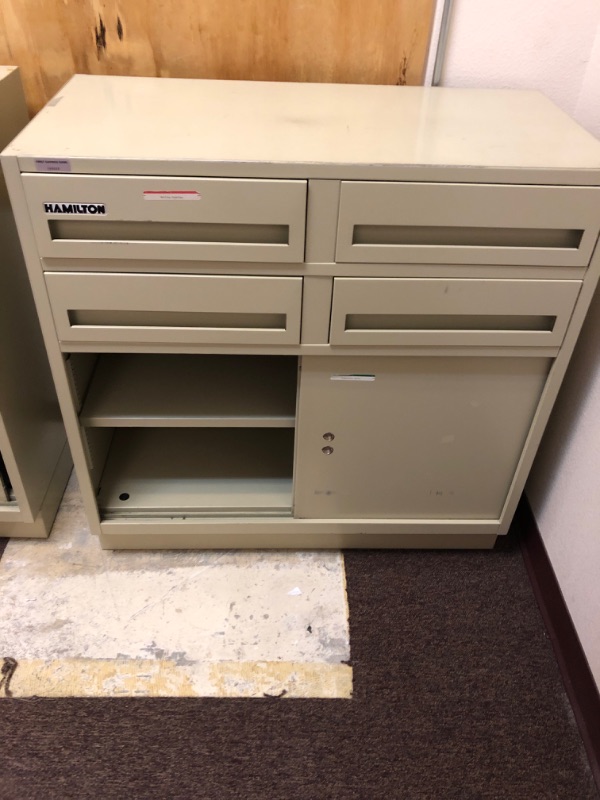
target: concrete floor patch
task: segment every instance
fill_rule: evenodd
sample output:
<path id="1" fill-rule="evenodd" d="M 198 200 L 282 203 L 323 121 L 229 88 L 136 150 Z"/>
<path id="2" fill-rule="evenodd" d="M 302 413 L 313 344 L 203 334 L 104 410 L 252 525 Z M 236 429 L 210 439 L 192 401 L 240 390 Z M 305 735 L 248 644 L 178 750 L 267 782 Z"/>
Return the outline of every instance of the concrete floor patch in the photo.
<path id="1" fill-rule="evenodd" d="M 350 697 L 352 685 L 349 634 L 343 558 L 340 552 L 250 551 L 103 551 L 86 524 L 76 484 L 72 478 L 49 540 L 10 540 L 0 563 L 0 658 L 12 658 L 18 663 L 9 686 L 14 696 L 223 696 Z"/>

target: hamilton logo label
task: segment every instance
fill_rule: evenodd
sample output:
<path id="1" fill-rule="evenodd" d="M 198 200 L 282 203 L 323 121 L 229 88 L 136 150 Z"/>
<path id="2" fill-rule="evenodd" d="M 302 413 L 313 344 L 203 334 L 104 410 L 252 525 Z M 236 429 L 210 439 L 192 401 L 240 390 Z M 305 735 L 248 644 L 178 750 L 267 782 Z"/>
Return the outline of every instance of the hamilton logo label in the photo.
<path id="1" fill-rule="evenodd" d="M 82 215 L 106 215 L 106 210 L 105 205 L 100 203 L 76 203 L 54 202 L 48 202 L 44 204 L 44 210 L 46 214 L 59 214 Z"/>

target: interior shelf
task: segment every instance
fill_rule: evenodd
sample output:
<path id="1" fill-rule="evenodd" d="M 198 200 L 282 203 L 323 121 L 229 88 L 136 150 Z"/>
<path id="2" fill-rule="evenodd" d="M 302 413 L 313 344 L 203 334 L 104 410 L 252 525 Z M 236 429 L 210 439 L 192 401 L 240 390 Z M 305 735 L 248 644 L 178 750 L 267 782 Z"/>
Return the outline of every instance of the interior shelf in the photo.
<path id="1" fill-rule="evenodd" d="M 153 354 L 105 354 L 100 357 L 80 416 L 83 425 L 93 427 L 222 427 L 295 427 L 297 377 L 297 358 L 281 356 L 256 356 Z"/>
<path id="2" fill-rule="evenodd" d="M 290 516 L 292 507 L 292 480 L 294 445 L 294 430 L 281 428 L 176 428 L 120 428 L 115 431 L 98 493 L 98 504 L 103 518 L 130 517 L 242 516 Z"/>

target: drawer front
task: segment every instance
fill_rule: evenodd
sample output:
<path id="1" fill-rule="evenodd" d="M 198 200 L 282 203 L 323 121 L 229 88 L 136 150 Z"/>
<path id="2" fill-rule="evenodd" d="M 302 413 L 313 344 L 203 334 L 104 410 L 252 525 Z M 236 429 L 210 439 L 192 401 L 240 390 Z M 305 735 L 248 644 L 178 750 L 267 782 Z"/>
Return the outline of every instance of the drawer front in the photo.
<path id="1" fill-rule="evenodd" d="M 335 278 L 329 342 L 334 345 L 533 346 L 560 346 L 581 286 L 581 281 L 430 279 L 371 279 Z"/>
<path id="2" fill-rule="evenodd" d="M 597 212 L 600 196 L 599 188 L 482 185 L 363 182 L 342 182 L 341 188 L 336 257 L 337 262 L 583 266 L 588 265 L 600 228 L 600 218 Z"/>
<path id="3" fill-rule="evenodd" d="M 302 278 L 215 276 L 46 273 L 46 283 L 59 340 L 64 343 L 245 344 L 298 344 L 300 337 Z"/>
<path id="4" fill-rule="evenodd" d="M 40 254 L 46 257 L 105 258 L 126 258 L 242 261 L 301 262 L 304 257 L 306 181 L 217 179 L 49 175 L 25 174 L 23 181 Z"/>

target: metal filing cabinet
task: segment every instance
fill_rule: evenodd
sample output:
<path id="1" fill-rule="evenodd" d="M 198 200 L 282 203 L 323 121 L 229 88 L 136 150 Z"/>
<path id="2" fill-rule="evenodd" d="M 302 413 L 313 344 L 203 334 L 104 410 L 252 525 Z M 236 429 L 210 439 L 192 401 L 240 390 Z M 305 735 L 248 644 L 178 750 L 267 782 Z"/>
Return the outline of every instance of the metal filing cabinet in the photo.
<path id="1" fill-rule="evenodd" d="M 70 457 L 41 333 L 4 181 L 0 181 L 0 536 L 23 537 L 46 537 L 51 527 L 71 468 Z M 24 127 L 28 120 L 24 97 L 17 68 L 0 66 L 0 146 L 4 147 Z"/>
<path id="2" fill-rule="evenodd" d="M 600 268 L 600 145 L 538 93 L 393 87 L 257 83 L 76 76 L 4 153 L 4 166 L 91 529 L 107 548 L 256 547 L 491 547 L 498 535 L 506 533 L 596 285 Z"/>

